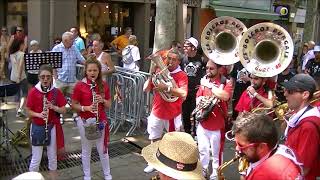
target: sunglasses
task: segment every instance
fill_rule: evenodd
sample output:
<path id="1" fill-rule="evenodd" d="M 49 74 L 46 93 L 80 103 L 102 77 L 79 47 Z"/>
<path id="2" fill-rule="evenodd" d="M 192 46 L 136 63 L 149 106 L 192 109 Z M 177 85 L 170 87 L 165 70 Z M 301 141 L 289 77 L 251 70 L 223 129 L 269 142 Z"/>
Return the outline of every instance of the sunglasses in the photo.
<path id="1" fill-rule="evenodd" d="M 251 143 L 245 146 L 240 145 L 237 141 L 235 141 L 236 143 L 236 150 L 241 151 L 242 151 L 250 147 L 253 147 L 258 145 L 260 143 Z"/>
<path id="2" fill-rule="evenodd" d="M 284 91 L 285 91 L 289 94 L 293 94 L 297 92 L 300 93 L 305 92 L 301 90 L 292 90 L 284 89 Z"/>
<path id="3" fill-rule="evenodd" d="M 39 75 L 39 78 L 42 80 L 47 79 L 51 79 L 52 77 L 52 75 Z"/>
<path id="4" fill-rule="evenodd" d="M 213 67 L 206 67 L 206 70 L 215 70 L 215 68 Z"/>
<path id="5" fill-rule="evenodd" d="M 15 30 L 18 32 L 22 32 L 22 30 L 20 29 Z"/>

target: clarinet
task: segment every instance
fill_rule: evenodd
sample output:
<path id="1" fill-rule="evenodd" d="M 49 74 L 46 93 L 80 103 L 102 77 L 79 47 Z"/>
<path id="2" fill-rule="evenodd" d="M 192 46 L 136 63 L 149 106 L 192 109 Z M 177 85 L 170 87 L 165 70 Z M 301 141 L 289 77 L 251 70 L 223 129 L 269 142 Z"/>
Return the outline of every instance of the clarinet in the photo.
<path id="1" fill-rule="evenodd" d="M 94 112 L 96 117 L 96 124 L 98 128 L 99 125 L 99 109 L 98 111 L 99 106 L 98 108 L 97 94 L 95 90 L 96 84 L 94 80 L 93 79 L 90 87 L 92 94 L 93 97 L 92 102 L 94 108 Z"/>
<path id="2" fill-rule="evenodd" d="M 44 87 L 43 103 L 43 112 L 45 112 L 45 117 L 43 119 L 45 122 L 45 141 L 48 141 L 48 127 L 49 111 L 48 105 L 47 92 L 48 88 L 46 87 Z"/>

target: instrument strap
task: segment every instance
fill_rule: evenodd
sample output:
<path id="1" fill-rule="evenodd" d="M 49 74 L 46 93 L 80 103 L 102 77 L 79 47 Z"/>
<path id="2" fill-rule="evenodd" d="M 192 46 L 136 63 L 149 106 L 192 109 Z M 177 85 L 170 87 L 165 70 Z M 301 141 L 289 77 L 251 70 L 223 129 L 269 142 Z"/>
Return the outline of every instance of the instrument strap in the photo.
<path id="1" fill-rule="evenodd" d="M 309 104 L 308 106 L 304 111 L 297 119 L 294 123 L 295 125 L 303 115 L 314 107 L 310 106 Z"/>
<path id="2" fill-rule="evenodd" d="M 219 103 L 221 102 L 220 100 L 217 104 L 219 110 L 223 116 L 224 120 L 226 121 L 228 116 L 226 114 L 223 110 Z M 221 75 L 220 81 L 220 85 L 223 84 L 225 88 L 226 85 L 227 79 L 225 76 Z"/>

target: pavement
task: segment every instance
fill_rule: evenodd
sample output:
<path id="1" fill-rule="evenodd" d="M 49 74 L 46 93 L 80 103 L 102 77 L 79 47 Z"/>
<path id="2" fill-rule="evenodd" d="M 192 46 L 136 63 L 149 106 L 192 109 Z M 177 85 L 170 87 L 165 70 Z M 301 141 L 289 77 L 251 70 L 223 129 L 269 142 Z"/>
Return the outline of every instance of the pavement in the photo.
<path id="1" fill-rule="evenodd" d="M 114 157 L 110 158 L 110 162 L 111 172 L 114 180 L 145 180 L 149 179 L 157 173 L 155 172 L 148 174 L 144 173 L 143 169 L 146 167 L 146 163 L 142 156 L 139 153 L 133 152 L 127 154 Z M 66 122 L 63 126 L 65 137 L 65 147 L 67 152 L 77 151 L 81 150 L 81 145 L 79 133 L 77 128 L 75 124 L 71 118 L 66 118 Z M 138 131 L 135 136 L 129 137 L 125 137 L 125 129 L 121 133 L 121 128 L 115 135 L 111 135 L 110 139 L 110 143 L 124 141 L 133 143 L 137 146 L 144 147 L 150 143 L 147 138 L 146 134 L 141 133 L 143 130 L 139 133 Z M 67 180 L 73 179 L 78 180 L 83 179 L 82 165 L 58 170 L 58 174 L 57 179 L 62 180 L 66 179 Z M 24 127 L 27 124 L 23 118 L 16 118 L 15 114 L 15 110 L 9 110 L 7 114 L 8 114 L 8 126 L 14 133 L 18 130 Z M 91 162 L 91 168 L 92 180 L 103 180 L 103 174 L 100 162 Z M 232 159 L 234 152 L 234 144 L 230 142 L 225 143 L 224 159 L 227 160 Z M 236 168 L 236 164 L 227 168 L 226 169 L 224 175 L 229 179 L 239 179 L 238 175 Z M 31 149 L 19 147 L 19 150 L 24 158 L 28 157 L 31 153 Z M 39 171 L 46 179 L 50 179 L 47 171 Z M 12 177 L 0 177 L 0 179 L 11 179 Z M 16 153 L 13 149 L 10 153 Z"/>

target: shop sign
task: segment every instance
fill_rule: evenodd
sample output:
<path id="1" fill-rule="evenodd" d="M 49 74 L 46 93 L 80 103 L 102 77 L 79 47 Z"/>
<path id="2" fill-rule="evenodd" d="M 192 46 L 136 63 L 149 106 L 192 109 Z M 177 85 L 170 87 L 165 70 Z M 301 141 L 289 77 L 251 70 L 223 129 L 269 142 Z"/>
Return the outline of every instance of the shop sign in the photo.
<path id="1" fill-rule="evenodd" d="M 184 4 L 188 4 L 188 6 L 195 7 L 200 7 L 201 5 L 201 0 L 183 0 Z"/>
<path id="2" fill-rule="evenodd" d="M 280 15 L 280 18 L 283 20 L 288 20 L 290 13 L 290 6 L 288 5 L 275 5 L 274 8 L 274 12 Z"/>
<path id="3" fill-rule="evenodd" d="M 201 0 L 183 0 L 183 3 L 186 4 L 191 7 L 201 7 Z M 155 0 L 146 0 L 146 2 L 150 3 L 154 3 L 157 1 Z"/>

